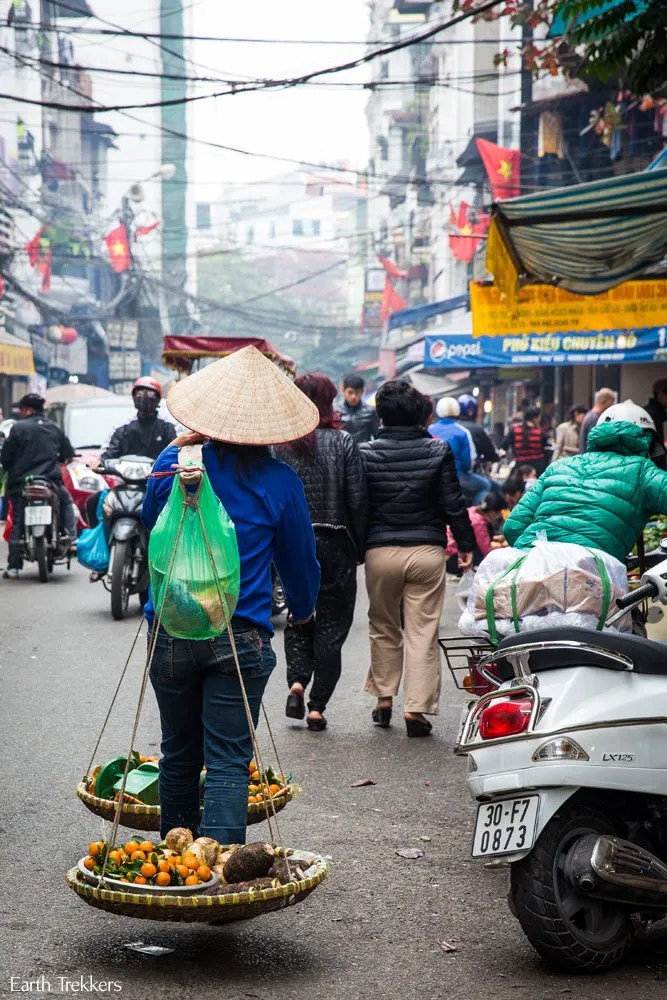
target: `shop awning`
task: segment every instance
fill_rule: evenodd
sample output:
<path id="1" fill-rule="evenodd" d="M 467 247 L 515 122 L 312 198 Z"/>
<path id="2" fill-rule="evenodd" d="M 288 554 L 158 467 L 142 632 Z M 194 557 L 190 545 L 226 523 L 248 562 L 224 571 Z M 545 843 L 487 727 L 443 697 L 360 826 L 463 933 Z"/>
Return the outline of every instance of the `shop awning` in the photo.
<path id="1" fill-rule="evenodd" d="M 487 246 L 487 265 L 496 285 L 512 306 L 516 300 L 519 285 L 537 281 L 560 287 L 575 294 L 596 295 L 644 272 L 649 266 L 660 262 L 667 252 L 667 171 L 655 170 L 622 176 L 508 200 L 494 205 Z"/>
<path id="2" fill-rule="evenodd" d="M 601 0 L 596 5 L 579 14 L 576 18 L 568 20 L 562 11 L 556 14 L 549 29 L 547 38 L 555 38 L 564 35 L 573 21 L 577 28 L 592 19 L 608 12 L 626 0 Z M 647 8 L 648 4 L 647 0 L 634 0 L 635 10 L 626 16 L 625 21 L 630 22 Z"/>
<path id="3" fill-rule="evenodd" d="M 435 316 L 451 312 L 455 310 L 469 308 L 469 296 L 465 294 L 440 301 L 407 308 L 392 313 L 388 321 L 389 329 L 410 325 L 424 321 Z"/>
<path id="4" fill-rule="evenodd" d="M 296 372 L 296 365 L 293 359 L 280 351 L 265 338 L 255 337 L 176 336 L 164 337 L 162 360 L 166 366 L 181 372 L 189 373 L 195 361 L 207 358 L 221 358 L 248 346 L 254 346 L 263 354 L 293 376 Z"/>
<path id="5" fill-rule="evenodd" d="M 34 374 L 33 353 L 31 345 L 9 333 L 0 330 L 0 374 L 20 377 L 24 377 Z"/>

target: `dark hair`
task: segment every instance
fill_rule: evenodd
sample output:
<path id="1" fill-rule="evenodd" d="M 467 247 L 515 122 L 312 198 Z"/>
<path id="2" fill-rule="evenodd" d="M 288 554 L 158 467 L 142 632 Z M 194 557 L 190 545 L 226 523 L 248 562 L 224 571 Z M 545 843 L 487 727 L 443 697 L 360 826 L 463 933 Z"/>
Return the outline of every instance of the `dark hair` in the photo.
<path id="1" fill-rule="evenodd" d="M 213 446 L 221 462 L 227 454 L 231 454 L 235 460 L 235 471 L 240 479 L 250 478 L 264 461 L 269 454 L 269 449 L 265 446 L 246 445 L 220 441 L 211 439 Z"/>
<path id="2" fill-rule="evenodd" d="M 568 415 L 568 419 L 571 421 L 574 421 L 576 414 L 587 414 L 588 410 L 586 406 L 582 404 L 578 404 L 570 408 Z"/>
<path id="3" fill-rule="evenodd" d="M 529 441 L 530 429 L 528 426 L 528 421 L 533 421 L 539 419 L 541 415 L 539 409 L 535 407 L 529 407 L 524 412 L 521 426 L 522 444 L 524 448 L 527 448 Z"/>
<path id="4" fill-rule="evenodd" d="M 525 491 L 525 483 L 520 468 L 515 466 L 503 485 L 503 493 L 506 495 L 512 494 L 513 495 L 518 493 L 522 495 Z"/>
<path id="5" fill-rule="evenodd" d="M 506 505 L 505 497 L 498 489 L 491 489 L 484 497 L 481 504 L 476 507 L 477 511 L 481 513 L 488 512 L 499 512 L 505 509 Z"/>
<path id="6" fill-rule="evenodd" d="M 428 395 L 423 394 L 424 406 L 424 410 L 422 424 L 425 426 L 434 413 L 435 408 L 434 403 L 432 398 Z"/>
<path id="7" fill-rule="evenodd" d="M 654 383 L 652 389 L 654 397 L 655 395 L 656 397 L 658 393 L 663 392 L 667 393 L 667 378 L 661 378 Z"/>
<path id="8" fill-rule="evenodd" d="M 344 376 L 343 383 L 343 387 L 363 391 L 365 384 L 364 379 L 359 375 L 355 373 L 349 373 Z"/>
<path id="9" fill-rule="evenodd" d="M 395 379 L 384 383 L 376 393 L 376 407 L 377 413 L 385 426 L 421 426 L 426 418 L 426 404 L 424 395 L 405 380 Z"/>
<path id="10" fill-rule="evenodd" d="M 28 393 L 21 398 L 16 405 L 19 409 L 24 408 L 29 408 L 39 412 L 43 411 L 45 403 L 45 399 L 36 393 Z"/>
<path id="11" fill-rule="evenodd" d="M 320 415 L 319 428 L 340 429 L 340 414 L 332 408 L 337 394 L 336 386 L 328 377 L 320 373 L 305 373 L 295 379 L 294 383 L 316 406 Z M 316 437 L 314 431 L 299 440 L 277 446 L 274 451 L 280 457 L 292 455 L 299 456 L 314 456 L 316 449 Z"/>

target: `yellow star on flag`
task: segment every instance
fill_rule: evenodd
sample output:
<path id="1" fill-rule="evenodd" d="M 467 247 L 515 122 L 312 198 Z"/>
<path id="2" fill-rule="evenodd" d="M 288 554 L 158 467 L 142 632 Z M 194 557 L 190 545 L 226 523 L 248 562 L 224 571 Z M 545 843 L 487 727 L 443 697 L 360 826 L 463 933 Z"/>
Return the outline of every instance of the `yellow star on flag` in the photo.
<path id="1" fill-rule="evenodd" d="M 118 257 L 124 255 L 125 251 L 125 246 L 121 241 L 117 241 L 112 248 L 112 254 Z"/>
<path id="2" fill-rule="evenodd" d="M 510 179 L 512 175 L 513 171 L 512 166 L 509 161 L 502 159 L 497 172 L 506 180 Z"/>
<path id="3" fill-rule="evenodd" d="M 467 224 L 462 227 L 460 231 L 460 235 L 468 236 L 472 235 L 472 227 L 468 224 Z"/>

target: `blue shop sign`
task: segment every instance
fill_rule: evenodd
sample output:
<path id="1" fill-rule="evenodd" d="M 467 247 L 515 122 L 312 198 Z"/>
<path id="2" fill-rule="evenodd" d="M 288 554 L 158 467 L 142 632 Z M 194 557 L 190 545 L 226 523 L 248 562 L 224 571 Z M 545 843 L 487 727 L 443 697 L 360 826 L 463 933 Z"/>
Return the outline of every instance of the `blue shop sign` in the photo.
<path id="1" fill-rule="evenodd" d="M 667 361 L 667 328 L 662 326 L 632 330 L 623 329 L 585 332 L 577 331 L 561 333 L 474 337 L 470 334 L 426 335 L 425 340 L 425 368 L 463 369 L 485 367 L 538 366 L 550 366 L 580 364 L 610 364 Z"/>

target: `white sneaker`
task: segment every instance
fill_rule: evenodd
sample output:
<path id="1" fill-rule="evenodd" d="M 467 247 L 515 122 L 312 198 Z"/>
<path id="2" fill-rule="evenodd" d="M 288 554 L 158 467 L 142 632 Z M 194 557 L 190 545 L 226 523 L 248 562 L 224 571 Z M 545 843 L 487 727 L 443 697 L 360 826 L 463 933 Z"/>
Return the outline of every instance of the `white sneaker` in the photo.
<path id="1" fill-rule="evenodd" d="M 3 574 L 3 579 L 10 579 L 14 580 L 18 579 L 19 575 L 19 571 L 16 569 L 6 569 Z"/>

